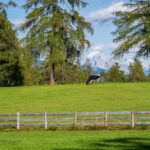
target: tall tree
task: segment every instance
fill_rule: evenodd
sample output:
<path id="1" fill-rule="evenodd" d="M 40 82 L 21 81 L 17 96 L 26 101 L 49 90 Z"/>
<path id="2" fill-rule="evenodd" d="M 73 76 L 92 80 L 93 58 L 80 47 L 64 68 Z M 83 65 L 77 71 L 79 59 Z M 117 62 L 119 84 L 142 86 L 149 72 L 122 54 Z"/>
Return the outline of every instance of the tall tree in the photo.
<path id="1" fill-rule="evenodd" d="M 55 68 L 60 64 L 66 62 L 69 64 L 73 63 L 76 58 L 79 57 L 82 51 L 86 46 L 90 46 L 90 42 L 86 39 L 85 34 L 85 30 L 91 33 L 93 32 L 91 24 L 84 19 L 77 10 L 79 8 L 83 8 L 87 6 L 87 3 L 83 0 L 39 0 L 28 0 L 24 6 L 25 10 L 29 12 L 26 18 L 26 22 L 23 26 L 23 29 L 28 29 L 28 33 L 26 37 L 26 44 L 31 46 L 31 51 L 36 52 L 40 54 L 45 57 L 45 61 L 49 69 L 50 84 L 55 84 L 54 76 Z"/>
<path id="2" fill-rule="evenodd" d="M 114 63 L 116 64 L 113 64 L 106 74 L 106 79 L 107 81 L 116 82 L 121 82 L 125 81 L 125 76 L 124 72 L 120 69 L 120 67 L 118 63 Z"/>
<path id="3" fill-rule="evenodd" d="M 150 1 L 148 0 L 130 0 L 123 6 L 128 8 L 128 11 L 119 11 L 115 13 L 116 18 L 113 23 L 117 28 L 117 30 L 113 33 L 116 37 L 115 36 L 114 42 L 119 43 L 118 45 L 119 45 L 113 53 L 116 56 L 122 56 L 126 53 L 130 52 L 132 50 L 136 47 L 136 56 L 138 56 L 149 57 L 150 55 Z"/>
<path id="4" fill-rule="evenodd" d="M 3 86 L 16 85 L 21 84 L 21 79 L 22 81 L 19 65 L 19 59 L 18 52 L 19 46 L 16 36 L 16 32 L 13 30 L 12 25 L 7 18 L 7 14 L 5 8 L 9 5 L 15 5 L 14 3 L 10 1 L 8 4 L 3 4 L 5 3 L 0 2 L 0 85 Z"/>
<path id="5" fill-rule="evenodd" d="M 145 79 L 145 77 L 143 67 L 141 62 L 137 59 L 135 59 L 133 63 L 130 64 L 129 68 L 130 72 L 129 77 L 129 81 L 134 82 L 144 81 Z"/>

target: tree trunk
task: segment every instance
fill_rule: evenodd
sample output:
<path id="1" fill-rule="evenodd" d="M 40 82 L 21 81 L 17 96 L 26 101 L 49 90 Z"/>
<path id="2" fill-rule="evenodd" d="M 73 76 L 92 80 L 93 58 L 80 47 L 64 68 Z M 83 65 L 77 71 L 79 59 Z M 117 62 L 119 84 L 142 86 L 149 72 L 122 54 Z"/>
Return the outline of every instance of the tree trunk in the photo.
<path id="1" fill-rule="evenodd" d="M 50 76 L 49 74 L 50 78 L 50 82 L 49 80 L 50 85 L 54 85 L 55 84 L 54 75 L 54 64 L 50 65 L 49 69 L 50 67 Z"/>

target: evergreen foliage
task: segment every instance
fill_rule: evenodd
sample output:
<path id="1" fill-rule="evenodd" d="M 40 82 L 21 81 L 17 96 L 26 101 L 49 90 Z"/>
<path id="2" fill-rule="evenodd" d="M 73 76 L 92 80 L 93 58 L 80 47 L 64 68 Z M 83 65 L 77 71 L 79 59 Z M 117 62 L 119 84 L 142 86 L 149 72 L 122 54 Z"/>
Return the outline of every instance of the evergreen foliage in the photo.
<path id="1" fill-rule="evenodd" d="M 45 77 L 42 77 L 42 71 L 44 71 L 39 69 L 41 69 L 40 66 L 35 63 L 35 57 L 32 57 L 34 56 L 30 53 L 32 52 L 24 48 L 20 48 L 19 54 L 20 56 L 20 61 L 21 71 L 23 78 L 23 85 L 31 86 L 32 85 L 36 85 L 40 84 L 41 80 Z"/>
<path id="2" fill-rule="evenodd" d="M 80 65 L 80 55 L 85 48 L 90 46 L 90 42 L 86 38 L 85 32 L 92 34 L 93 31 L 90 23 L 86 21 L 84 17 L 80 15 L 78 10 L 87 6 L 86 0 L 27 0 L 24 6 L 25 9 L 28 13 L 26 18 L 26 22 L 22 25 L 22 30 L 27 30 L 27 36 L 22 41 L 21 47 L 16 36 L 16 32 L 7 17 L 6 8 L 10 6 L 16 7 L 17 6 L 12 0 L 7 3 L 0 2 L 0 86 L 27 85 L 32 85 L 61 83 L 84 83 L 92 73 L 92 69 L 88 60 L 84 65 Z M 115 13 L 116 19 L 113 21 L 117 28 L 117 29 L 113 34 L 117 37 L 113 40 L 119 44 L 118 48 L 112 53 L 116 56 L 122 56 L 126 53 L 135 48 L 137 49 L 136 54 L 139 56 L 149 57 L 150 49 L 150 0 L 131 0 L 124 5 L 129 10 L 124 12 L 120 11 Z M 102 81 L 119 82 L 129 81 L 133 82 L 150 81 L 150 75 L 145 77 L 142 64 L 138 59 L 135 59 L 133 63 L 129 65 L 130 74 L 126 75 L 120 68 L 118 63 L 113 64 L 111 68 L 108 71 L 101 74 Z M 42 63 L 40 58 L 42 58 Z"/>
<path id="3" fill-rule="evenodd" d="M 13 30 L 12 25 L 8 20 L 7 18 L 7 14 L 5 8 L 6 6 L 11 5 L 15 5 L 14 3 L 10 1 L 8 4 L 0 3 L 0 86 L 7 86 L 18 85 L 22 84 L 22 78 L 19 65 L 19 57 L 18 52 L 19 48 L 19 44 L 16 37 L 16 32 Z"/>
<path id="4" fill-rule="evenodd" d="M 124 82 L 125 80 L 125 76 L 124 72 L 120 69 L 120 67 L 118 63 L 114 63 L 116 64 L 113 64 L 109 70 L 107 72 L 105 76 L 107 81 L 114 82 Z"/>
<path id="5" fill-rule="evenodd" d="M 119 43 L 117 49 L 112 53 L 116 56 L 122 56 L 126 53 L 128 53 L 135 48 L 137 49 L 136 54 L 136 56 L 150 57 L 150 1 L 148 0 L 130 0 L 123 6 L 128 8 L 128 11 L 119 11 L 115 13 L 116 18 L 113 23 L 117 28 L 118 29 L 114 32 L 113 33 L 116 37 L 115 36 L 114 42 Z"/>
<path id="6" fill-rule="evenodd" d="M 21 29 L 28 29 L 28 33 L 26 37 L 26 41 L 27 45 L 30 45 L 30 49 L 33 53 L 37 53 L 45 57 L 45 62 L 46 66 L 48 66 L 50 82 L 52 85 L 55 82 L 54 77 L 55 69 L 59 66 L 63 64 L 67 64 L 68 65 L 73 64 L 75 59 L 80 56 L 81 53 L 86 46 L 90 46 L 90 42 L 86 39 L 85 34 L 85 30 L 90 33 L 94 32 L 93 31 L 90 23 L 85 20 L 78 12 L 78 8 L 82 8 L 86 7 L 87 3 L 82 0 L 51 0 L 53 1 L 47 0 L 48 1 L 42 0 L 28 0 L 24 6 L 25 10 L 29 12 L 26 18 L 26 22 Z"/>
<path id="7" fill-rule="evenodd" d="M 141 63 L 138 59 L 135 59 L 133 63 L 130 64 L 129 68 L 130 72 L 129 77 L 129 81 L 133 82 L 137 82 L 144 81 L 146 79 L 144 73 L 143 67 Z"/>
<path id="8" fill-rule="evenodd" d="M 0 11 L 2 12 L 3 11 L 4 12 L 6 8 L 10 7 L 8 6 L 16 7 L 18 5 L 16 3 L 10 0 L 10 1 L 7 2 L 9 3 L 0 2 Z"/>

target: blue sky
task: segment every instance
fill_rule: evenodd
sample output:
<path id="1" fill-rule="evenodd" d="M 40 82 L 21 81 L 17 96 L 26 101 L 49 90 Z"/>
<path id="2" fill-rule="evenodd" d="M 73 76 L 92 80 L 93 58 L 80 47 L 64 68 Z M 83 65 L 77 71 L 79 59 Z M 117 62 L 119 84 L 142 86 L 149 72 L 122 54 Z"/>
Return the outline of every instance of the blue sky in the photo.
<path id="1" fill-rule="evenodd" d="M 112 11 L 122 10 L 126 8 L 122 8 L 123 0 L 86 0 L 89 4 L 85 9 L 81 10 L 80 10 L 82 15 L 88 20 L 91 22 L 94 29 L 94 33 L 91 37 L 91 35 L 87 35 L 88 39 L 90 40 L 92 45 L 90 49 L 85 51 L 84 56 L 84 58 L 89 58 L 89 59 L 98 61 L 99 67 L 104 67 L 101 61 L 105 61 L 107 62 L 113 59 L 111 54 L 114 49 L 117 45 L 113 43 L 113 37 L 111 33 L 111 32 L 115 30 L 115 28 L 111 21 L 113 18 Z M 18 4 L 18 8 L 9 8 L 8 12 L 8 16 L 11 21 L 16 27 L 20 25 L 25 19 L 26 14 L 22 7 L 21 7 L 25 2 L 27 0 L 13 0 Z M 124 59 L 120 62 L 124 63 L 129 64 L 129 62 L 133 62 L 132 61 L 133 54 L 127 54 L 129 55 L 125 55 Z M 144 67 L 148 68 L 150 64 L 150 60 L 146 59 L 148 60 L 142 60 Z M 17 36 L 21 38 L 23 35 L 23 33 L 19 33 Z M 106 19 L 111 20 L 105 23 L 101 23 Z M 9 0 L 2 0 L 3 2 L 7 2 Z"/>

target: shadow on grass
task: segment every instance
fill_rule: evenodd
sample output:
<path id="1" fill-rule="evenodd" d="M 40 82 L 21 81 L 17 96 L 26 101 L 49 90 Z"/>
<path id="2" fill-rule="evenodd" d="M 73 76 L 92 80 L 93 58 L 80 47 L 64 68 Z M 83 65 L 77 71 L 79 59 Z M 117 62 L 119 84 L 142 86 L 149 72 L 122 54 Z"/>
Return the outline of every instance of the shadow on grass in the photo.
<path id="1" fill-rule="evenodd" d="M 113 139 L 107 140 L 108 139 L 103 139 L 92 141 L 82 141 L 81 148 L 57 148 L 52 150 L 107 150 L 111 149 L 116 150 L 150 150 L 150 138 L 115 138 L 117 139 Z M 81 143 L 80 141 L 77 143 Z"/>

